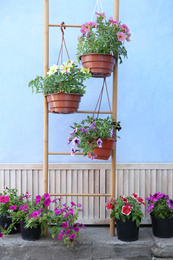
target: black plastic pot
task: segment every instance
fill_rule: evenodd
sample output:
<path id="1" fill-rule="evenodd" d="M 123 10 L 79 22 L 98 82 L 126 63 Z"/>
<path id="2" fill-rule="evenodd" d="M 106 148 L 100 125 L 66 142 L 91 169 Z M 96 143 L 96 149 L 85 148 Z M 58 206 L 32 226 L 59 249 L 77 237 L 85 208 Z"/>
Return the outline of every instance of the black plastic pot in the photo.
<path id="1" fill-rule="evenodd" d="M 38 224 L 36 228 L 32 227 L 34 228 L 29 228 L 25 229 L 25 223 L 24 221 L 20 221 L 21 233 L 22 239 L 30 241 L 34 241 L 40 239 L 41 237 L 41 226 Z"/>
<path id="2" fill-rule="evenodd" d="M 117 225 L 117 235 L 119 240 L 127 242 L 132 242 L 138 240 L 139 232 L 139 227 L 136 226 L 136 221 L 132 222 L 132 221 L 127 219 L 126 222 L 124 222 L 121 220 L 115 219 L 115 221 Z"/>
<path id="3" fill-rule="evenodd" d="M 156 218 L 156 217 L 151 215 L 152 225 L 152 227 L 153 235 L 160 238 L 168 238 L 173 237 L 173 218 L 168 218 L 164 219 L 160 218 Z"/>
<path id="4" fill-rule="evenodd" d="M 12 223 L 12 219 L 11 216 L 8 215 L 4 216 L 0 215 L 0 227 L 1 227 L 6 230 Z M 17 224 L 15 224 L 15 228 L 12 228 L 11 232 L 8 234 L 14 234 L 18 233 L 20 225 L 19 223 Z"/>

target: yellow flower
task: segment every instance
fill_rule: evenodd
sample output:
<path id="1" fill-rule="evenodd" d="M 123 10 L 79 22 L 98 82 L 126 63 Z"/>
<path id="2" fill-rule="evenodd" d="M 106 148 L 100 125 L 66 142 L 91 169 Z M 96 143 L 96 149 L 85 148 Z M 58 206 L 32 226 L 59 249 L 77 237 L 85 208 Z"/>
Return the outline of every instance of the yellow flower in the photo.
<path id="1" fill-rule="evenodd" d="M 87 69 L 82 66 L 81 67 L 81 72 L 88 74 L 90 73 L 90 69 L 89 68 Z"/>
<path id="2" fill-rule="evenodd" d="M 66 73 L 70 72 L 70 68 L 73 67 L 72 63 L 70 62 L 64 62 L 60 67 L 61 73 L 64 74 L 62 73 Z"/>
<path id="3" fill-rule="evenodd" d="M 47 75 L 51 76 L 53 74 L 57 71 L 59 66 L 54 64 L 55 65 L 52 65 L 47 73 Z"/>

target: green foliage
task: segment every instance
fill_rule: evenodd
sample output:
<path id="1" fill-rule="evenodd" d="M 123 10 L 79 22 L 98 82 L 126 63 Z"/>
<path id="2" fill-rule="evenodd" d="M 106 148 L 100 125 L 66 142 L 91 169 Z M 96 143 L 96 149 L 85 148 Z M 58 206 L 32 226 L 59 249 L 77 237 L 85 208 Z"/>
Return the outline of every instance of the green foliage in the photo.
<path id="1" fill-rule="evenodd" d="M 88 23 L 83 24 L 81 28 L 82 35 L 79 39 L 79 42 L 77 48 L 77 56 L 80 60 L 80 56 L 85 54 L 92 53 L 111 54 L 118 58 L 120 62 L 121 64 L 122 62 L 122 56 L 127 59 L 127 51 L 124 46 L 124 41 L 122 41 L 118 40 L 117 33 L 120 32 L 124 33 L 127 41 L 130 41 L 129 37 L 130 37 L 129 31 L 128 33 L 125 28 L 122 27 L 120 22 L 115 21 L 114 22 L 112 18 L 107 21 L 106 21 L 105 17 L 103 12 L 103 14 L 99 14 L 97 18 L 96 23 L 90 23 L 89 27 L 89 31 L 85 29 L 85 25 L 88 29 Z"/>
<path id="2" fill-rule="evenodd" d="M 66 62 L 60 66 L 54 65 L 49 69 L 48 75 L 44 78 L 40 76 L 36 76 L 36 78 L 35 79 L 30 81 L 28 85 L 30 87 L 32 87 L 33 93 L 35 89 L 36 93 L 43 93 L 44 95 L 54 93 L 64 92 L 65 93 L 72 93 L 85 94 L 85 90 L 86 86 L 82 83 L 87 79 L 88 79 L 92 76 L 91 75 L 88 70 L 84 69 L 81 65 L 81 69 L 78 69 L 78 67 L 75 63 L 75 62 L 69 60 L 68 63 Z M 63 69 L 66 65 L 67 69 L 67 71 L 63 70 Z"/>
<path id="3" fill-rule="evenodd" d="M 74 123 L 74 126 L 70 126 L 74 129 L 73 130 L 70 134 L 69 141 L 69 143 L 73 142 L 73 138 L 78 138 L 81 142 L 77 145 L 77 149 L 84 152 L 84 156 L 86 156 L 88 151 L 91 155 L 94 148 L 98 146 L 97 141 L 100 137 L 100 139 L 107 138 L 108 141 L 110 137 L 116 137 L 116 130 L 121 130 L 120 122 L 115 122 L 113 118 L 109 116 L 103 119 L 99 118 L 95 118 L 87 116 L 87 118 L 81 121 L 83 122 L 79 123 Z"/>

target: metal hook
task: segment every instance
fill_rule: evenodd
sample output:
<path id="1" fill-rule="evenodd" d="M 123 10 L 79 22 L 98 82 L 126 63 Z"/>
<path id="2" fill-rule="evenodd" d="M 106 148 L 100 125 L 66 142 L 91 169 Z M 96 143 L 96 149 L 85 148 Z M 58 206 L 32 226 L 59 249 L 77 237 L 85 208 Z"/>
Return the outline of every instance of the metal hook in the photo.
<path id="1" fill-rule="evenodd" d="M 63 21 L 60 25 L 61 30 L 64 35 L 63 27 L 62 29 L 63 24 L 65 24 Z M 65 25 L 64 28 L 65 29 L 66 29 Z"/>

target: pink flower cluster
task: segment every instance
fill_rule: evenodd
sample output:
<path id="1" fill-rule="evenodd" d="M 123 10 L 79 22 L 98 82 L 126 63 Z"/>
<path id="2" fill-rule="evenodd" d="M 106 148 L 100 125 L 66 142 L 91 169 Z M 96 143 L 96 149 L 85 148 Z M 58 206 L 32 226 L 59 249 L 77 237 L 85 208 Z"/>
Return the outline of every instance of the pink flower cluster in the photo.
<path id="1" fill-rule="evenodd" d="M 80 31 L 82 34 L 83 34 L 87 33 L 91 30 L 89 29 L 96 28 L 97 24 L 96 26 L 96 23 L 92 22 L 87 23 L 89 22 L 84 23 L 86 24 L 82 24 Z M 87 34 L 88 36 L 89 38 L 89 34 Z"/>
<path id="2" fill-rule="evenodd" d="M 6 204 L 8 201 L 9 203 L 9 196 L 7 196 L 1 195 L 0 198 L 0 202 Z"/>

